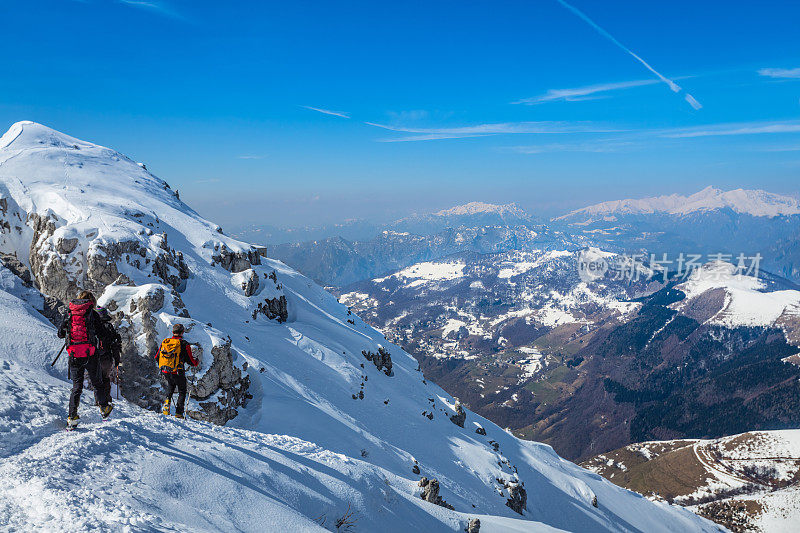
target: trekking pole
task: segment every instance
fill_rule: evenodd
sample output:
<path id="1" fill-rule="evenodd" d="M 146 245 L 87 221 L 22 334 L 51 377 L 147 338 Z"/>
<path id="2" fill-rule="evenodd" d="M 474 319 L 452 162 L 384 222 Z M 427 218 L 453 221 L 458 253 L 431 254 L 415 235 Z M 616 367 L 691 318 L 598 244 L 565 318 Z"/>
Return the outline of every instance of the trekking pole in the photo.
<path id="1" fill-rule="evenodd" d="M 115 365 L 116 375 L 116 398 L 118 401 L 119 397 L 120 384 L 119 375 L 119 365 Z"/>
<path id="2" fill-rule="evenodd" d="M 56 357 L 52 362 L 50 367 L 54 366 L 57 361 L 64 350 L 66 346 L 66 342 L 61 348 Z"/>

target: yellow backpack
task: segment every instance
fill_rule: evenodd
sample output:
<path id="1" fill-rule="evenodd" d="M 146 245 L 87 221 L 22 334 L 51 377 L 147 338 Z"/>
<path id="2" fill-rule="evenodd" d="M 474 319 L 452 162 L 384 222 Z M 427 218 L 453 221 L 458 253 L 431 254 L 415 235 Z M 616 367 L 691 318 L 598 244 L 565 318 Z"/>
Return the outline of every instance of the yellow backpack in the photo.
<path id="1" fill-rule="evenodd" d="M 163 340 L 159 353 L 158 365 L 162 373 L 163 372 L 174 373 L 179 369 L 180 365 L 181 339 L 173 338 L 168 338 Z"/>

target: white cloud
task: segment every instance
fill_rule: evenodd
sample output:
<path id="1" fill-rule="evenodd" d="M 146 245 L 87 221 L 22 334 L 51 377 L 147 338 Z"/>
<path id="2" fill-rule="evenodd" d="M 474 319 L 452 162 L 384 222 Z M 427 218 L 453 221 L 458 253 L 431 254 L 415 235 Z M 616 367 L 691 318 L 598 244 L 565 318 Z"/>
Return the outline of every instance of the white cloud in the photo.
<path id="1" fill-rule="evenodd" d="M 300 106 L 306 109 L 329 115 L 335 116 L 343 118 L 351 118 L 349 113 L 337 111 L 334 111 L 322 108 L 315 107 L 311 106 L 304 105 Z"/>
<path id="2" fill-rule="evenodd" d="M 657 84 L 660 80 L 649 79 L 647 80 L 637 80 L 622 82 L 590 85 L 582 87 L 562 89 L 552 89 L 542 95 L 518 100 L 511 103 L 516 104 L 532 105 L 559 100 L 573 102 L 587 100 L 602 96 L 602 93 L 606 93 L 630 88 Z M 594 97 L 591 95 L 599 95 Z"/>
<path id="3" fill-rule="evenodd" d="M 618 152 L 632 147 L 634 143 L 630 142 L 616 141 L 595 141 L 597 142 L 575 143 L 569 143 L 565 144 L 559 143 L 555 143 L 539 145 L 531 145 L 506 147 L 504 150 L 522 154 L 535 154 L 565 152 L 607 153 Z"/>
<path id="4" fill-rule="evenodd" d="M 237 156 L 238 159 L 249 160 L 253 160 L 262 159 L 266 156 L 262 155 L 247 154 L 245 155 L 241 155 Z"/>
<path id="5" fill-rule="evenodd" d="M 165 16 L 172 18 L 180 19 L 184 17 L 176 12 L 164 2 L 152 0 L 117 0 L 121 3 L 129 6 L 146 10 Z"/>
<path id="6" fill-rule="evenodd" d="M 396 126 L 365 122 L 365 124 L 394 132 L 415 134 L 391 139 L 382 139 L 381 142 L 423 141 L 430 140 L 467 138 L 497 135 L 524 134 L 551 134 L 574 133 L 603 133 L 620 131 L 601 127 L 589 123 L 549 122 L 528 122 L 490 123 L 459 127 L 427 128 L 419 128 Z"/>
<path id="7" fill-rule="evenodd" d="M 673 92 L 678 93 L 683 89 L 673 81 L 663 75 L 642 58 L 620 42 L 581 11 L 571 5 L 564 0 L 556 0 L 563 6 L 588 24 L 603 36 L 630 55 L 670 88 Z M 684 99 L 695 109 L 699 109 L 703 106 L 693 97 L 686 92 L 687 97 Z"/>
<path id="8" fill-rule="evenodd" d="M 682 129 L 672 130 L 666 132 L 662 132 L 661 136 L 671 138 L 687 138 L 717 136 L 749 135 L 756 134 L 793 133 L 800 132 L 800 121 L 787 121 L 783 122 L 756 122 L 713 125 Z"/>
<path id="9" fill-rule="evenodd" d="M 800 68 L 785 69 L 783 68 L 763 68 L 757 71 L 759 75 L 773 78 L 777 78 L 800 79 Z"/>
<path id="10" fill-rule="evenodd" d="M 702 108 L 702 105 L 691 95 L 692 94 L 686 93 L 684 97 L 685 101 L 690 104 L 690 105 L 693 109 L 698 110 Z"/>
<path id="11" fill-rule="evenodd" d="M 769 152 L 800 152 L 800 144 L 795 146 L 775 146 L 771 147 L 761 148 L 760 151 Z"/>

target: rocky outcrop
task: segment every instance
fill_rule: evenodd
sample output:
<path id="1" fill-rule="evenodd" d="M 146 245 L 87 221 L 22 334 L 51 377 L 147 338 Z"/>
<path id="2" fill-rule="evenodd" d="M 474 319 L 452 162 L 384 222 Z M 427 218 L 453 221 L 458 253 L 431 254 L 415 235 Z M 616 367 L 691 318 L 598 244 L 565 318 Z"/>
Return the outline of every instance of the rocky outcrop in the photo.
<path id="1" fill-rule="evenodd" d="M 450 421 L 458 426 L 463 428 L 466 420 L 466 413 L 459 401 L 455 403 L 455 409 L 456 413 L 450 416 Z"/>
<path id="2" fill-rule="evenodd" d="M 217 243 L 214 247 L 214 253 L 212 256 L 212 265 L 219 265 L 226 270 L 233 273 L 237 273 L 248 269 L 255 265 L 261 265 L 260 255 L 257 250 L 251 248 L 246 251 L 232 251 L 223 243 Z"/>
<path id="3" fill-rule="evenodd" d="M 486 434 L 486 429 L 480 426 L 475 430 L 475 433 L 481 435 L 485 436 Z"/>
<path id="4" fill-rule="evenodd" d="M 77 246 L 79 241 L 77 238 L 60 238 L 57 242 L 56 247 L 56 251 L 60 254 L 67 255 L 73 252 Z"/>
<path id="5" fill-rule="evenodd" d="M 440 487 L 437 479 L 428 480 L 427 476 L 420 479 L 418 485 L 423 488 L 423 490 L 420 496 L 423 500 L 446 508 L 454 511 L 454 507 L 446 502 L 439 494 Z"/>
<path id="6" fill-rule="evenodd" d="M 36 282 L 32 275 L 30 269 L 15 256 L 10 254 L 0 253 L 0 263 L 20 279 L 24 287 L 33 288 L 36 286 Z M 38 311 L 50 321 L 54 326 L 60 326 L 67 309 L 66 305 L 54 297 L 42 295 L 41 309 L 36 306 Z"/>
<path id="7" fill-rule="evenodd" d="M 247 269 L 241 273 L 242 275 L 241 287 L 246 297 L 249 297 L 253 295 L 258 291 L 259 287 L 259 281 L 258 276 L 253 269 Z"/>
<path id="8" fill-rule="evenodd" d="M 525 489 L 521 484 L 512 482 L 505 485 L 508 490 L 509 497 L 506 503 L 506 505 L 514 511 L 521 515 L 526 508 L 527 502 L 527 494 Z"/>
<path id="9" fill-rule="evenodd" d="M 33 229 L 33 237 L 30 247 L 30 266 L 41 291 L 64 302 L 74 297 L 81 287 L 78 283 L 78 279 L 83 277 L 83 263 L 82 258 L 77 257 L 74 249 L 68 258 L 60 255 L 56 250 L 51 248 L 52 244 L 50 239 L 56 231 L 57 216 L 51 214 L 42 216 L 36 213 L 31 213 L 28 218 L 28 223 Z"/>
<path id="10" fill-rule="evenodd" d="M 27 215 L 0 185 L 0 252 L 9 253 L 13 255 L 17 253 L 20 244 L 27 245 L 27 241 L 30 237 L 31 229 L 26 225 Z"/>
<path id="11" fill-rule="evenodd" d="M 391 354 L 382 347 L 379 347 L 377 353 L 366 350 L 362 350 L 362 354 L 367 360 L 372 362 L 379 371 L 381 370 L 389 377 L 394 376 L 392 368 L 393 364 L 391 358 Z"/>
<path id="12" fill-rule="evenodd" d="M 118 302 L 111 300 L 106 305 L 107 310 L 112 314 L 113 322 L 122 339 L 122 347 L 120 375 L 120 390 L 123 396 L 130 401 L 150 410 L 158 409 L 163 399 L 160 384 L 160 375 L 152 358 L 158 347 L 159 340 L 156 329 L 157 323 L 153 315 L 163 307 L 165 295 L 163 289 L 147 292 L 143 297 L 131 299 L 127 309 L 121 309 Z"/>
<path id="13" fill-rule="evenodd" d="M 80 289 L 88 289 L 100 294 L 109 285 L 118 281 L 121 275 L 118 265 L 123 262 L 137 269 L 151 274 L 180 293 L 191 273 L 181 253 L 169 247 L 166 234 L 146 237 L 154 240 L 159 246 L 147 246 L 141 240 L 109 241 L 98 239 L 90 241 L 86 250 L 82 249 L 79 240 L 73 237 L 53 237 L 60 221 L 54 214 L 43 216 L 33 212 L 28 218 L 33 230 L 33 238 L 30 249 L 30 264 L 42 292 L 64 301 L 71 300 Z"/>
<path id="14" fill-rule="evenodd" d="M 0 263 L 17 276 L 23 283 L 27 287 L 33 287 L 33 279 L 30 271 L 15 255 L 0 253 Z"/>
<path id="15" fill-rule="evenodd" d="M 259 302 L 257 306 L 253 311 L 252 317 L 255 321 L 260 313 L 261 314 L 271 320 L 276 318 L 279 323 L 285 322 L 288 318 L 288 310 L 287 301 L 285 295 L 280 295 L 279 297 L 273 298 L 266 298 L 263 302 Z"/>
<path id="16" fill-rule="evenodd" d="M 208 420 L 218 424 L 223 424 L 237 415 L 237 408 L 245 405 L 252 396 L 248 392 L 250 381 L 249 375 L 242 375 L 242 370 L 234 365 L 233 356 L 231 349 L 231 339 L 227 338 L 222 343 L 212 346 L 211 351 L 213 361 L 209 369 L 192 386 L 191 395 L 199 400 L 203 412 L 187 411 L 188 415 L 196 419 Z M 217 392 L 221 391 L 215 400 L 211 402 L 204 401 Z M 202 348 L 198 354 L 202 358 Z"/>
<path id="17" fill-rule="evenodd" d="M 481 524 L 480 520 L 476 518 L 472 518 L 474 519 L 470 519 L 465 529 L 465 533 L 479 533 Z"/>
<path id="18" fill-rule="evenodd" d="M 163 396 L 159 383 L 161 378 L 152 358 L 158 349 L 161 338 L 158 333 L 159 320 L 155 317 L 165 306 L 170 296 L 173 307 L 183 306 L 182 302 L 176 293 L 168 294 L 163 288 L 157 287 L 130 299 L 126 309 L 121 308 L 119 303 L 113 300 L 106 303 L 106 308 L 111 312 L 118 330 L 123 340 L 121 379 L 121 392 L 128 400 L 148 409 L 159 409 Z M 227 338 L 216 344 L 212 337 L 212 345 L 207 356 L 203 344 L 192 344 L 193 355 L 202 363 L 206 356 L 212 358 L 207 370 L 196 379 L 189 373 L 189 396 L 198 400 L 200 411 L 187 407 L 186 414 L 194 419 L 208 421 L 222 425 L 237 416 L 239 407 L 244 406 L 253 396 L 249 394 L 250 378 L 242 369 L 236 366 L 231 348 L 231 340 Z M 187 327 L 186 338 L 191 341 L 192 329 L 204 327 L 193 320 L 185 323 Z"/>

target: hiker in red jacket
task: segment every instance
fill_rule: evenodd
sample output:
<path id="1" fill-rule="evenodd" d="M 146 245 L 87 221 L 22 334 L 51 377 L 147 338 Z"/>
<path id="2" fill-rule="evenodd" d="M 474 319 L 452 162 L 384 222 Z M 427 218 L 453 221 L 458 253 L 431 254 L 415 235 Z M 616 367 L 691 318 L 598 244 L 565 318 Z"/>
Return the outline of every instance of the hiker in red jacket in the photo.
<path id="1" fill-rule="evenodd" d="M 95 309 L 96 301 L 94 295 L 88 291 L 82 291 L 76 300 L 69 303 L 69 309 L 63 320 L 58 332 L 59 338 L 65 338 L 69 357 L 68 370 L 73 382 L 69 403 L 69 412 L 67 422 L 68 430 L 76 427 L 79 419 L 78 408 L 83 387 L 84 377 L 87 373 L 94 390 L 103 390 L 103 383 L 100 369 L 98 353 L 98 329 L 100 325 L 100 318 Z M 113 406 L 107 397 L 103 396 L 99 400 L 101 414 L 104 419 L 110 415 Z"/>
<path id="2" fill-rule="evenodd" d="M 183 338 L 184 328 L 183 324 L 173 324 L 173 337 L 163 340 L 161 345 L 155 356 L 160 372 L 166 383 L 165 389 L 166 397 L 162 406 L 162 414 L 169 416 L 171 400 L 176 387 L 179 393 L 175 411 L 175 418 L 184 418 L 184 408 L 187 391 L 187 383 L 184 364 L 188 363 L 195 368 L 199 363 L 193 357 L 191 347 Z"/>

